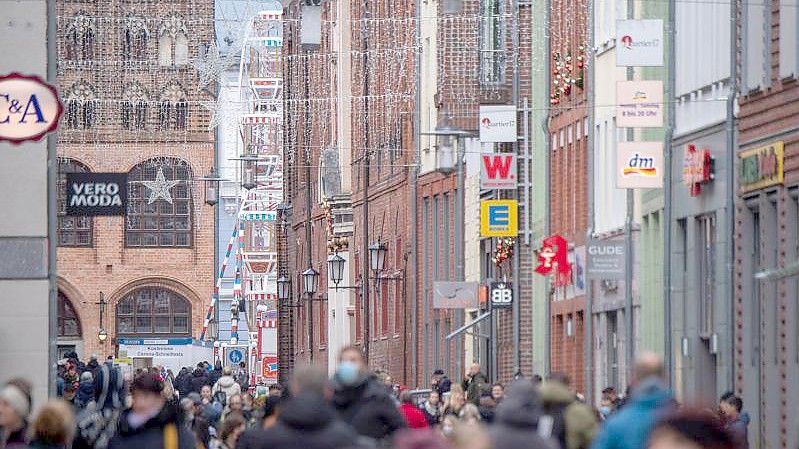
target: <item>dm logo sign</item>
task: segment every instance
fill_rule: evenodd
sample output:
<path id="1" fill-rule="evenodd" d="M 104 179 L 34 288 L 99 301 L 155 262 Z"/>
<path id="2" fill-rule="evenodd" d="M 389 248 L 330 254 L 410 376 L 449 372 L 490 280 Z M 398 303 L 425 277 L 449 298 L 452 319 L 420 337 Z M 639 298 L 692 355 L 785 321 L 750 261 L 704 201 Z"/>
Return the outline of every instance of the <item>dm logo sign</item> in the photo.
<path id="1" fill-rule="evenodd" d="M 22 75 L 18 73 L 0 76 L 0 140 L 5 140 L 17 145 L 26 141 L 38 141 L 47 134 L 56 130 L 60 118 L 63 112 L 63 107 L 55 87 L 45 82 L 37 76 Z"/>
<path id="2" fill-rule="evenodd" d="M 662 174 L 663 166 L 661 142 L 619 142 L 617 156 L 617 188 L 661 188 L 663 183 Z"/>
<path id="3" fill-rule="evenodd" d="M 127 203 L 127 174 L 123 173 L 68 173 L 66 177 L 66 214 L 72 216 L 126 215 Z"/>
<path id="4" fill-rule="evenodd" d="M 481 202 L 481 237 L 515 237 L 518 235 L 517 222 L 517 200 L 486 200 Z"/>

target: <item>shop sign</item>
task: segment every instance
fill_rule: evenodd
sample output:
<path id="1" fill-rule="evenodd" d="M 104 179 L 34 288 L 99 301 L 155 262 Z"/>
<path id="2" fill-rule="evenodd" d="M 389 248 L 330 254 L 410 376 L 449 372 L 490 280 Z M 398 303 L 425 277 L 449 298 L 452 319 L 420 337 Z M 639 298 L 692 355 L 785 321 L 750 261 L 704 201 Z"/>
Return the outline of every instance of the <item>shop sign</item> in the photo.
<path id="1" fill-rule="evenodd" d="M 12 73 L 0 77 L 0 141 L 5 140 L 15 144 L 19 144 L 26 141 L 38 141 L 47 134 L 56 130 L 64 108 L 57 91 L 55 87 L 36 76 Z"/>
<path id="2" fill-rule="evenodd" d="M 663 167 L 663 159 L 662 142 L 618 142 L 616 184 L 617 188 L 661 188 L 663 183 L 662 171 Z"/>
<path id="3" fill-rule="evenodd" d="M 477 308 L 479 305 L 478 290 L 479 284 L 475 282 L 434 281 L 433 286 L 433 309 L 458 309 Z"/>
<path id="4" fill-rule="evenodd" d="M 518 235 L 517 210 L 517 200 L 485 200 L 481 202 L 481 237 L 515 237 Z"/>
<path id="5" fill-rule="evenodd" d="M 588 259 L 587 270 L 587 278 L 592 279 L 608 280 L 611 279 L 624 279 L 625 275 L 625 265 L 627 249 L 626 241 L 620 240 L 589 240 L 586 249 Z"/>
<path id="6" fill-rule="evenodd" d="M 480 105 L 479 110 L 479 134 L 480 142 L 516 142 L 518 137 L 517 130 L 516 105 Z"/>
<path id="7" fill-rule="evenodd" d="M 80 216 L 125 215 L 127 208 L 127 197 L 128 189 L 126 173 L 107 173 L 83 172 L 79 173 L 66 173 L 66 216 Z"/>
<path id="8" fill-rule="evenodd" d="M 663 82 L 658 80 L 652 81 L 617 81 L 617 105 L 617 126 L 623 128 L 633 128 L 662 127 L 664 119 L 663 108 Z"/>
<path id="9" fill-rule="evenodd" d="M 266 355 L 262 360 L 262 374 L 265 379 L 270 380 L 276 380 L 278 377 L 279 368 L 277 355 Z"/>
<path id="10" fill-rule="evenodd" d="M 616 65 L 625 67 L 636 66 L 662 66 L 664 57 L 663 21 L 659 19 L 653 20 L 616 20 Z"/>
<path id="11" fill-rule="evenodd" d="M 513 304 L 513 292 L 512 283 L 508 282 L 492 282 L 490 288 L 491 307 L 494 309 L 502 309 L 511 308 Z"/>
<path id="12" fill-rule="evenodd" d="M 480 188 L 484 190 L 494 190 L 517 189 L 517 171 L 516 158 L 515 154 L 500 153 L 482 154 L 480 184 Z"/>
<path id="13" fill-rule="evenodd" d="M 784 183 L 784 141 L 777 141 L 768 145 L 743 151 L 739 153 L 740 163 L 740 168 L 739 181 L 741 189 L 744 193 Z"/>
<path id="14" fill-rule="evenodd" d="M 571 282 L 571 265 L 568 259 L 568 243 L 561 235 L 555 234 L 543 240 L 542 246 L 537 255 L 538 265 L 535 269 L 535 272 L 544 276 L 555 274 L 554 286 L 564 286 Z"/>
<path id="15" fill-rule="evenodd" d="M 683 183 L 689 187 L 691 196 L 698 196 L 701 192 L 701 185 L 708 183 L 714 179 L 715 175 L 715 159 L 708 148 L 698 150 L 694 144 L 690 144 L 685 146 L 685 151 L 683 165 Z"/>

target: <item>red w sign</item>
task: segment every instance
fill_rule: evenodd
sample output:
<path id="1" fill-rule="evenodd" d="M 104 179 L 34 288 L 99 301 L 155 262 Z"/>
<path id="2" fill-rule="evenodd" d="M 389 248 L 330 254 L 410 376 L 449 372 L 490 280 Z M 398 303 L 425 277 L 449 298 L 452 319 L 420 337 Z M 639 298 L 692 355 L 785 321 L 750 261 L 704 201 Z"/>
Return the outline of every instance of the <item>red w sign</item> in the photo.
<path id="1" fill-rule="evenodd" d="M 516 189 L 517 185 L 517 167 L 515 154 L 502 153 L 482 154 L 481 169 L 481 189 L 486 190 L 499 189 Z"/>

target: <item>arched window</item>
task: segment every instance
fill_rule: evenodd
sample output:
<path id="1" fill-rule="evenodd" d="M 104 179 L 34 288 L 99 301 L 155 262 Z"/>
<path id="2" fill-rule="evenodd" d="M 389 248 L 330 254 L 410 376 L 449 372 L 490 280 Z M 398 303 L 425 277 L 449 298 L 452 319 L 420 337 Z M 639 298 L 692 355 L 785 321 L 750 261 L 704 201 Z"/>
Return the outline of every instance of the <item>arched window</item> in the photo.
<path id="1" fill-rule="evenodd" d="M 72 159 L 60 159 L 58 166 L 58 190 L 59 194 L 58 201 L 58 246 L 87 247 L 92 246 L 92 237 L 93 225 L 92 217 L 84 216 L 66 216 L 66 177 L 67 173 L 78 173 L 90 171 L 86 166 Z"/>
<path id="2" fill-rule="evenodd" d="M 125 60 L 143 60 L 147 57 L 146 53 L 147 45 L 149 38 L 149 31 L 144 20 L 140 17 L 132 16 L 128 16 L 126 20 L 126 26 L 123 38 L 123 52 Z"/>
<path id="3" fill-rule="evenodd" d="M 97 105 L 96 95 L 93 87 L 88 83 L 84 81 L 77 81 L 70 89 L 66 97 L 66 118 L 67 126 L 72 129 L 90 129 L 95 123 L 95 116 Z"/>
<path id="4" fill-rule="evenodd" d="M 188 64 L 188 33 L 184 22 L 182 18 L 176 15 L 172 15 L 165 19 L 162 23 L 159 29 L 159 65 L 164 66 L 169 66 L 174 65 L 178 66 Z"/>
<path id="5" fill-rule="evenodd" d="M 66 34 L 67 40 L 67 59 L 74 60 L 91 61 L 94 57 L 94 43 L 96 32 L 94 26 L 94 20 L 84 13 L 79 13 L 68 26 Z"/>
<path id="6" fill-rule="evenodd" d="M 173 129 L 178 130 L 186 129 L 187 122 L 188 106 L 186 93 L 179 84 L 175 82 L 164 88 L 159 99 L 159 125 L 160 129 L 165 130 Z"/>
<path id="7" fill-rule="evenodd" d="M 147 121 L 147 107 L 148 95 L 144 88 L 139 83 L 135 82 L 130 84 L 124 89 L 121 113 L 121 120 L 123 129 L 145 129 Z"/>
<path id="8" fill-rule="evenodd" d="M 132 247 L 191 247 L 192 224 L 191 213 L 192 208 L 191 189 L 192 170 L 186 162 L 175 158 L 160 158 L 145 161 L 133 168 L 128 175 L 129 190 L 126 235 L 126 245 Z"/>
<path id="9" fill-rule="evenodd" d="M 122 336 L 190 336 L 191 308 L 189 301 L 182 296 L 170 290 L 160 287 L 151 287 L 138 288 L 122 298 L 116 306 L 116 334 Z"/>
<path id="10" fill-rule="evenodd" d="M 69 338 L 81 338 L 82 332 L 79 317 L 74 308 L 71 302 L 64 293 L 59 290 L 57 300 L 57 321 L 58 337 Z"/>

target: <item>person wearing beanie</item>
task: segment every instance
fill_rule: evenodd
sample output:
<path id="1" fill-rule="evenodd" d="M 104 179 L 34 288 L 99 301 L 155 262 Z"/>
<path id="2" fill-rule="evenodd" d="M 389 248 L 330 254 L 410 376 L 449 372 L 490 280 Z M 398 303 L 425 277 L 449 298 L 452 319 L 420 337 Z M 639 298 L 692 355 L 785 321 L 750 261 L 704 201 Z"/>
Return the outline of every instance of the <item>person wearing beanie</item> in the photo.
<path id="1" fill-rule="evenodd" d="M 92 371 L 84 371 L 80 377 L 80 383 L 73 400 L 74 405 L 78 409 L 85 409 L 94 398 L 94 377 Z"/>
<path id="2" fill-rule="evenodd" d="M 30 385 L 25 381 L 21 379 L 17 379 L 9 382 L 0 389 L 0 449 L 9 447 L 21 446 L 27 444 L 27 431 L 28 423 L 27 421 L 31 411 L 31 404 Z"/>

